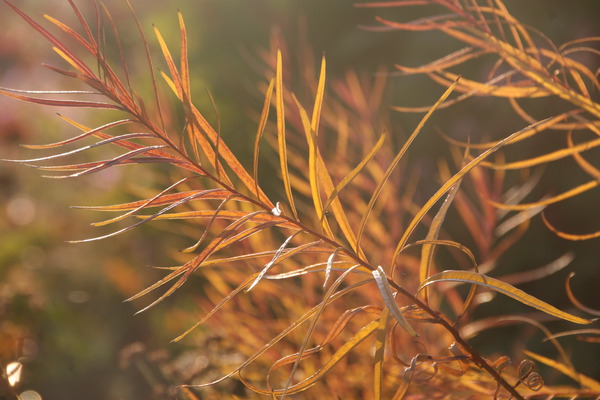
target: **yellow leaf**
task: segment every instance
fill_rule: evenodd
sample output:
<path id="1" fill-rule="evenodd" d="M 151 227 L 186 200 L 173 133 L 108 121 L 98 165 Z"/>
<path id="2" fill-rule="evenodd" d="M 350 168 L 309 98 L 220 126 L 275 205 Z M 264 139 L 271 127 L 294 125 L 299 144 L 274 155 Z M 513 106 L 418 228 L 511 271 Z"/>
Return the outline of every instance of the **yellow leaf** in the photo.
<path id="1" fill-rule="evenodd" d="M 575 196 L 597 187 L 600 183 L 596 180 L 593 180 L 578 186 L 572 189 L 555 196 L 541 200 L 536 202 L 511 205 L 511 204 L 498 203 L 490 200 L 489 203 L 493 205 L 498 208 L 508 210 L 525 210 L 530 209 L 536 207 L 545 206 L 556 203 Z"/>
<path id="2" fill-rule="evenodd" d="M 285 191 L 289 204 L 289 206 L 295 218 L 298 219 L 298 216 L 292 193 L 288 168 L 287 153 L 287 149 L 285 137 L 285 117 L 283 93 L 283 81 L 282 77 L 283 73 L 282 68 L 282 58 L 281 51 L 278 49 L 277 56 L 276 79 L 275 83 L 276 97 L 278 144 L 281 172 Z"/>
<path id="3" fill-rule="evenodd" d="M 590 324 L 592 321 L 564 312 L 540 300 L 509 284 L 494 278 L 478 273 L 469 271 L 447 270 L 430 277 L 421 285 L 421 289 L 433 283 L 451 281 L 469 283 L 479 285 L 506 295 L 524 304 L 561 319 L 580 324 Z"/>
<path id="4" fill-rule="evenodd" d="M 600 391 L 600 382 L 596 381 L 596 380 L 575 371 L 570 367 L 557 361 L 548 358 L 537 354 L 530 351 L 524 351 L 525 355 L 534 359 L 568 376 L 578 382 L 583 386 L 595 391 Z"/>
<path id="5" fill-rule="evenodd" d="M 357 241 L 359 245 L 368 218 L 373 208 L 373 207 L 390 176 L 407 150 L 435 110 L 444 102 L 454 89 L 458 83 L 456 80 L 444 93 L 421 120 L 408 139 L 398 153 L 386 171 L 382 180 L 378 184 L 372 196 L 362 217 L 357 236 Z"/>
<path id="6" fill-rule="evenodd" d="M 397 245 L 393 256 L 391 265 L 395 265 L 397 258 L 407 242 L 409 237 L 412 233 L 417 225 L 428 211 L 433 207 L 448 190 L 465 175 L 479 164 L 491 154 L 505 144 L 514 140 L 521 134 L 540 124 L 544 123 L 548 120 L 542 120 L 508 136 L 491 148 L 485 151 L 466 165 L 451 178 L 447 180 L 442 186 L 426 203 L 415 215 L 407 227 L 402 237 L 399 241 Z"/>

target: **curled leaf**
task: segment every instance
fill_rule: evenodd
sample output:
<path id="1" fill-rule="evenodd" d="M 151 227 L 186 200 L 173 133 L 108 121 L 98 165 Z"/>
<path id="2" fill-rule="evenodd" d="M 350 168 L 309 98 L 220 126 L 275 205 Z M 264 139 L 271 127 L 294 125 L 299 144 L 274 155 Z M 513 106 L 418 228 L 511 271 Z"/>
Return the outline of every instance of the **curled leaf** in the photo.
<path id="1" fill-rule="evenodd" d="M 391 290 L 389 283 L 388 283 L 386 275 L 381 266 L 380 265 L 377 269 L 372 271 L 373 276 L 379 289 L 381 295 L 387 308 L 397 321 L 407 332 L 413 336 L 419 336 L 416 332 L 404 317 L 394 298 L 395 297 Z"/>

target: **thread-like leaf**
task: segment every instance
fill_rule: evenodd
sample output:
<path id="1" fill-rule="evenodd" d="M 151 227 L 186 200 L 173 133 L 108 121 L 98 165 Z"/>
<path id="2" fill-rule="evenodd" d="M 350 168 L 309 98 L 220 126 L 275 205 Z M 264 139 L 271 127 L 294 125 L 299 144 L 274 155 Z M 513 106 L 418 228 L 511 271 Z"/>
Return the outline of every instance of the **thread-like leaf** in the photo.
<path id="1" fill-rule="evenodd" d="M 578 234 L 568 233 L 560 230 L 553 226 L 548 220 L 546 216 L 542 213 L 542 219 L 547 228 L 555 234 L 560 237 L 568 240 L 577 241 L 589 240 L 594 239 L 600 237 L 600 230 L 598 231 L 586 234 Z"/>
<path id="2" fill-rule="evenodd" d="M 69 100 L 46 99 L 21 95 L 8 88 L 0 88 L 0 94 L 31 103 L 52 106 L 62 107 L 85 108 L 110 109 L 124 111 L 126 110 L 122 107 L 114 104 L 100 102 Z"/>

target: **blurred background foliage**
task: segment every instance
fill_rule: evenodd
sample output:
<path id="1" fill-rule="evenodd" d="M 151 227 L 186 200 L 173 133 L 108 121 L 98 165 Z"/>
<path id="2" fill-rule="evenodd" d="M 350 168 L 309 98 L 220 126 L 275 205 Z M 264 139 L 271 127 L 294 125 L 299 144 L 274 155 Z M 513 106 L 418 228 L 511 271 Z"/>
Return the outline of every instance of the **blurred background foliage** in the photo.
<path id="1" fill-rule="evenodd" d="M 46 399 L 140 399 L 173 395 L 167 390 L 169 383 L 182 382 L 189 371 L 210 370 L 213 363 L 237 363 L 234 344 L 228 358 L 211 350 L 228 346 L 219 331 L 205 331 L 191 354 L 185 344 L 167 344 L 198 319 L 197 306 L 180 295 L 152 311 L 132 316 L 141 305 L 122 301 L 158 278 L 146 265 L 169 265 L 175 250 L 183 247 L 169 224 L 146 228 L 112 240 L 86 244 L 65 244 L 66 240 L 89 237 L 93 213 L 68 208 L 72 205 L 112 204 L 132 199 L 168 177 L 168 171 L 114 168 L 88 179 L 47 181 L 37 171 L 8 163 L 0 163 L 0 365 L 19 360 L 24 364 L 23 389 L 34 389 Z M 326 55 L 328 62 L 328 83 L 346 79 L 350 70 L 367 81 L 377 74 L 392 72 L 395 63 L 418 66 L 459 45 L 436 33 L 376 32 L 362 28 L 376 26 L 374 16 L 386 11 L 355 8 L 351 0 L 220 0 L 153 2 L 132 0 L 158 67 L 164 69 L 150 26 L 157 25 L 169 43 L 178 44 L 177 9 L 181 10 L 187 21 L 192 82 L 196 104 L 216 126 L 219 122 L 222 135 L 242 161 L 251 162 L 256 119 L 262 103 L 260 87 L 268 70 L 261 54 L 280 46 L 287 56 L 285 67 L 291 87 L 302 96 L 301 77 L 305 66 Z M 543 280 L 520 287 L 557 307 L 570 308 L 563 282 L 570 271 L 578 271 L 572 284 L 582 303 L 600 309 L 598 239 L 580 243 L 567 242 L 551 234 L 537 218 L 524 238 L 504 256 L 498 271 L 507 274 L 543 265 L 572 250 L 577 257 L 568 268 Z M 31 90 L 79 89 L 76 84 L 41 67 L 39 63 L 59 64 L 58 58 L 46 42 L 3 4 L 0 8 L 0 86 Z M 566 1 L 559 0 L 505 0 L 508 9 L 524 23 L 537 28 L 556 43 L 582 37 L 599 36 L 600 2 L 593 0 Z M 73 133 L 54 114 L 62 111 L 0 98 L 0 157 L 10 159 L 34 154 L 18 146 L 24 143 L 49 143 Z M 435 113 L 432 125 L 455 139 L 491 140 L 521 128 L 526 124 L 514 115 L 507 103 L 477 98 Z M 423 77 L 397 77 L 390 73 L 381 122 L 390 131 L 397 146 L 422 116 L 387 111 L 391 105 L 422 106 L 431 104 L 443 90 Z M 590 233 L 600 227 L 598 190 L 549 208 L 548 216 L 564 229 Z M 142 45 L 126 6 L 121 1 L 106 2 L 117 23 L 138 92 L 151 94 Z M 420 190 L 424 200 L 437 186 L 436 159 L 447 154 L 448 146 L 432 128 L 418 139 L 408 156 L 422 175 Z M 69 24 L 76 21 L 66 1 L 22 0 L 17 5 L 39 21 L 45 12 Z M 565 191 L 580 171 L 574 164 L 563 163 L 545 173 L 536 194 Z M 600 379 L 598 345 L 565 341 L 581 372 Z M 523 335 L 525 341 L 539 332 L 527 327 L 510 327 L 491 332 L 483 346 L 488 353 L 505 350 L 502 335 Z M 406 21 L 425 16 L 423 9 L 389 9 L 388 19 Z M 525 155 L 562 145 L 545 135 L 521 150 Z M 503 307 L 515 307 L 513 302 L 498 300 L 477 310 L 484 316 L 494 315 Z M 474 244 L 468 233 L 453 230 L 451 219 L 447 227 L 461 243 Z M 78 1 L 80 6 L 93 21 L 92 1 Z M 543 118 L 552 104 L 541 105 L 531 113 Z M 489 66 L 471 62 L 468 73 L 475 74 Z M 184 290 L 199 298 L 202 288 L 189 285 Z M 206 391 L 203 398 L 218 398 L 213 389 Z M 207 90 L 214 98 L 219 116 L 213 110 Z M 82 117 L 70 109 L 64 113 L 71 118 Z M 597 149 L 587 159 L 599 158 Z M 229 387 L 230 393 L 244 388 Z"/>

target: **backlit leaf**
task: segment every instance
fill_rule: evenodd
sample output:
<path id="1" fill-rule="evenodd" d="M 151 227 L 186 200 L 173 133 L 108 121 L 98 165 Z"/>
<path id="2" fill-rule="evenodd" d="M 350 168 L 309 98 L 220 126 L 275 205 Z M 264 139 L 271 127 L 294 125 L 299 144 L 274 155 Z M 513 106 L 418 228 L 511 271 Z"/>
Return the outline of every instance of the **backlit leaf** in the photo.
<path id="1" fill-rule="evenodd" d="M 524 304 L 539 310 L 555 317 L 579 324 L 590 324 L 592 321 L 564 312 L 538 299 L 511 285 L 497 279 L 478 273 L 469 271 L 447 270 L 434 275 L 430 277 L 421 285 L 421 289 L 433 283 L 442 282 L 461 282 L 475 284 L 498 292 L 508 296 Z"/>

